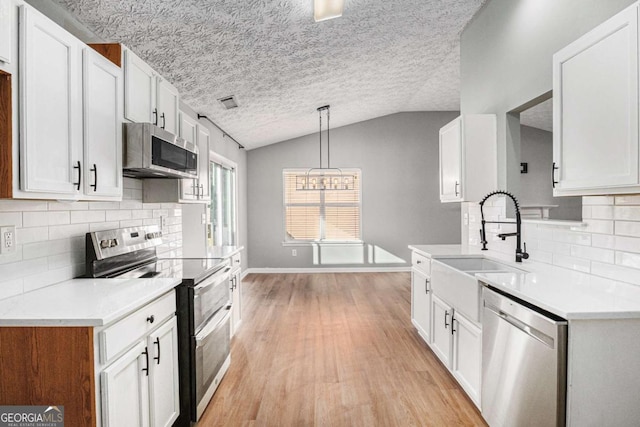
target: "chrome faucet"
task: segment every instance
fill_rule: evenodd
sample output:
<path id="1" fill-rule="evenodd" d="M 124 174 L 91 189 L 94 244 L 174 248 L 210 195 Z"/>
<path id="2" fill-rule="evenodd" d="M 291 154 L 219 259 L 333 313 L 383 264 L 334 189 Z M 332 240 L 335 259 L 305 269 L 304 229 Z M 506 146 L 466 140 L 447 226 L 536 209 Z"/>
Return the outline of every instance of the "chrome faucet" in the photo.
<path id="1" fill-rule="evenodd" d="M 501 190 L 496 190 L 498 191 L 491 192 L 480 201 L 481 217 L 482 228 L 480 231 L 482 247 L 482 250 L 487 250 L 487 244 L 485 226 L 486 223 L 506 224 L 516 224 L 516 233 L 501 233 L 497 235 L 499 237 L 504 241 L 507 237 L 516 236 L 517 242 L 516 240 L 515 262 L 522 262 L 522 259 L 528 259 L 529 255 L 526 251 L 526 243 L 524 243 L 524 251 L 521 246 L 521 216 L 518 201 L 511 193 Z M 511 221 L 485 221 L 483 210 L 483 206 L 487 199 L 497 194 L 501 194 L 510 197 L 514 203 L 516 214 L 516 219 L 515 223 Z"/>

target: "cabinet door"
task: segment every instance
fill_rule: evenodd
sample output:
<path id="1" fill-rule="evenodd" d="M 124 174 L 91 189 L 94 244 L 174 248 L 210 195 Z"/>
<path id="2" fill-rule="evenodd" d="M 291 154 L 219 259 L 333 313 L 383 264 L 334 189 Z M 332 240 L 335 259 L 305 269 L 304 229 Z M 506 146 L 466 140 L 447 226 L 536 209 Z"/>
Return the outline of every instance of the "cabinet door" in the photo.
<path id="1" fill-rule="evenodd" d="M 199 200 L 208 201 L 211 199 L 210 190 L 211 184 L 209 178 L 209 161 L 210 139 L 210 134 L 208 129 L 202 125 L 198 125 L 198 139 L 199 157 L 198 161 L 199 167 L 198 173 L 199 189 Z"/>
<path id="2" fill-rule="evenodd" d="M 423 273 L 415 269 L 412 269 L 412 299 L 411 304 L 412 322 L 425 341 L 429 344 L 431 343 L 431 303 L 429 278 Z"/>
<path id="3" fill-rule="evenodd" d="M 107 368 L 102 371 L 101 378 L 102 411 L 103 427 L 145 427 L 149 425 L 148 371 L 143 370 L 148 368 L 151 361 L 146 353 L 147 349 L 145 343 L 141 341 Z"/>
<path id="4" fill-rule="evenodd" d="M 83 45 L 80 41 L 30 6 L 25 5 L 20 7 L 20 99 L 20 141 L 21 145 L 20 156 L 21 186 L 23 190 L 76 196 L 81 190 L 82 148 L 81 50 Z"/>
<path id="5" fill-rule="evenodd" d="M 482 338 L 480 329 L 463 316 L 456 312 L 452 321 L 453 333 L 453 353 L 452 368 L 453 374 L 466 392 L 478 407 L 480 406 Z"/>
<path id="6" fill-rule="evenodd" d="M 178 357 L 177 322 L 175 315 L 148 338 L 148 346 L 150 355 L 149 362 L 151 366 L 150 373 L 150 426 L 155 427 L 166 427 L 171 426 L 180 413 Z"/>
<path id="7" fill-rule="evenodd" d="M 638 84 L 638 9 L 635 5 L 620 13 L 554 55 L 553 61 L 554 73 L 554 142 L 555 182 L 554 195 L 569 194 L 608 194 L 606 188 L 638 185 L 638 109 L 639 103 Z M 600 189 L 600 192 L 590 192 L 570 191 Z"/>
<path id="8" fill-rule="evenodd" d="M 452 344 L 451 323 L 453 311 L 451 307 L 435 295 L 432 295 L 432 348 L 435 353 L 447 367 L 451 367 L 451 348 Z"/>
<path id="9" fill-rule="evenodd" d="M 157 77 L 157 99 L 156 103 L 158 112 L 158 126 L 174 134 L 178 134 L 179 93 L 176 88 L 173 86 L 166 80 L 160 77 Z"/>
<path id="10" fill-rule="evenodd" d="M 461 178 L 462 150 L 462 140 L 461 119 L 457 118 L 440 130 L 439 137 L 440 192 L 440 197 L 441 201 L 457 201 L 462 200 L 462 182 Z"/>
<path id="11" fill-rule="evenodd" d="M 85 192 L 88 197 L 94 196 L 112 196 L 119 199 L 122 195 L 122 126 L 120 109 L 121 101 L 121 69 L 90 48 L 85 48 L 83 54 L 83 97 L 85 180 Z"/>
<path id="12" fill-rule="evenodd" d="M 236 332 L 242 319 L 242 286 L 240 276 L 241 278 L 241 271 L 239 270 L 233 274 L 231 282 L 232 284 L 232 304 L 231 331 L 232 337 Z"/>
<path id="13" fill-rule="evenodd" d="M 194 144 L 198 144 L 198 130 L 197 121 L 184 112 L 180 112 L 179 117 L 179 136 Z M 196 200 L 199 194 L 198 179 L 181 179 L 181 199 L 192 200 Z M 198 156 L 200 161 L 201 154 L 199 151 Z"/>
<path id="14" fill-rule="evenodd" d="M 12 10 L 15 6 L 9 1 L 4 0 L 0 2 L 0 61 L 8 63 L 12 61 L 12 52 L 14 39 L 13 34 L 14 29 L 13 22 L 13 12 Z"/>
<path id="15" fill-rule="evenodd" d="M 125 118 L 133 122 L 150 123 L 158 124 L 158 117 L 156 107 L 156 77 L 155 73 L 151 67 L 129 50 L 124 50 L 124 95 L 125 99 L 124 104 L 124 114 Z"/>

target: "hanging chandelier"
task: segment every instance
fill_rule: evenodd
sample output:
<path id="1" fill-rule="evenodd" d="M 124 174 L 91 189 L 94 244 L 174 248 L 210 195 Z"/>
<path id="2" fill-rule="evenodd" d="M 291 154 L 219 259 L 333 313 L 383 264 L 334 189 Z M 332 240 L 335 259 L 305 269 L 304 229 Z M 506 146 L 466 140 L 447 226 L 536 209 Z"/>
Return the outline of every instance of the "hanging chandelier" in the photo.
<path id="1" fill-rule="evenodd" d="M 317 109 L 319 116 L 319 168 L 310 168 L 306 173 L 296 176 L 296 190 L 305 191 L 330 190 L 353 190 L 356 178 L 353 174 L 344 173 L 340 168 L 331 168 L 330 163 L 330 105 L 325 105 Z M 322 113 L 326 110 L 327 124 L 327 167 L 323 167 L 322 150 Z"/>

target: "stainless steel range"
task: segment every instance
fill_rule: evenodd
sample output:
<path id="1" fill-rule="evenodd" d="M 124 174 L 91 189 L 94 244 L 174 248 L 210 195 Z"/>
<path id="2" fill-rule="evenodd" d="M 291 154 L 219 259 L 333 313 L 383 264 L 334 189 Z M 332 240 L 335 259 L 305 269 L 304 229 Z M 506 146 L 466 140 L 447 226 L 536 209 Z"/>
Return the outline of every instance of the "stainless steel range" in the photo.
<path id="1" fill-rule="evenodd" d="M 174 426 L 188 425 L 200 418 L 230 364 L 230 323 L 231 303 L 230 264 L 228 260 L 212 258 L 194 259 L 160 258 L 157 254 L 157 247 L 162 244 L 162 234 L 158 226 L 144 226 L 93 232 L 86 235 L 86 261 L 88 277 L 115 278 L 181 277 L 183 282 L 176 288 L 178 327 L 180 380 L 180 416 Z"/>

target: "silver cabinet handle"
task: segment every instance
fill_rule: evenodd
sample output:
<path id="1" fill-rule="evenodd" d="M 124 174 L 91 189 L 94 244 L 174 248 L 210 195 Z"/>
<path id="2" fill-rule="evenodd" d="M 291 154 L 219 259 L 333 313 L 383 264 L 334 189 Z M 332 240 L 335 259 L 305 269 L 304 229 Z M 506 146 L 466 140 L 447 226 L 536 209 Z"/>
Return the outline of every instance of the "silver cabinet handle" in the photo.
<path id="1" fill-rule="evenodd" d="M 428 294 L 429 294 L 429 289 L 428 287 L 429 283 L 429 279 L 425 279 L 425 293 Z"/>
<path id="2" fill-rule="evenodd" d="M 449 324 L 447 320 L 449 315 L 449 311 L 445 311 L 444 321 L 444 325 L 445 329 L 448 328 Z"/>

